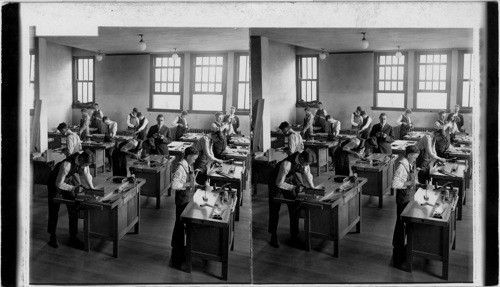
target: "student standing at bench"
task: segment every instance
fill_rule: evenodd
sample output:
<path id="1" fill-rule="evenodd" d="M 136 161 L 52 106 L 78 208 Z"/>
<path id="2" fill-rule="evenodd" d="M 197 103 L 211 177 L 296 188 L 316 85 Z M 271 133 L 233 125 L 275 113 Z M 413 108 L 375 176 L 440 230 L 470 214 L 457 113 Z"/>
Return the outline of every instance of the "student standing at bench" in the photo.
<path id="1" fill-rule="evenodd" d="M 187 122 L 187 115 L 188 115 L 187 111 L 183 110 L 181 113 L 181 115 L 175 118 L 171 125 L 172 127 L 176 127 L 175 140 L 175 141 L 179 141 L 182 136 L 189 130 L 189 126 Z"/>
<path id="2" fill-rule="evenodd" d="M 102 119 L 104 116 L 103 112 L 99 109 L 99 107 L 98 103 L 94 103 L 93 107 L 94 109 L 94 110 L 91 116 L 91 127 L 97 128 L 97 133 L 103 133 L 102 123 Z"/>
<path id="3" fill-rule="evenodd" d="M 219 131 L 215 131 L 208 135 L 203 135 L 197 142 L 195 147 L 199 151 L 199 155 L 197 159 L 194 164 L 194 167 L 197 173 L 196 182 L 203 185 L 207 179 L 207 172 L 213 162 L 223 163 L 223 160 L 216 158 L 214 154 L 213 149 L 214 141 L 218 139 L 218 135 Z"/>
<path id="4" fill-rule="evenodd" d="M 393 129 L 387 122 L 387 116 L 385 113 L 381 113 L 379 117 L 380 123 L 374 125 L 370 133 L 370 137 L 376 138 L 377 145 L 374 150 L 375 153 L 392 154 L 392 149 L 391 144 L 394 140 L 395 136 L 394 135 Z"/>
<path id="5" fill-rule="evenodd" d="M 146 138 L 148 121 L 146 117 L 140 112 L 138 112 L 137 115 L 139 122 L 137 128 L 135 132 L 135 136 L 140 140 L 145 140 Z"/>
<path id="6" fill-rule="evenodd" d="M 150 127 L 147 135 L 147 139 L 142 147 L 147 151 L 148 154 L 152 154 L 169 155 L 168 144 L 172 141 L 170 131 L 168 127 L 163 124 L 165 119 L 163 115 L 159 114 L 156 119 L 157 123 L 156 125 Z"/>
<path id="7" fill-rule="evenodd" d="M 314 188 L 313 177 L 310 171 L 309 165 L 313 162 L 313 155 L 307 151 L 293 153 L 276 165 L 270 175 L 268 183 L 269 195 L 268 201 L 269 203 L 269 218 L 268 231 L 271 235 L 271 240 L 269 243 L 272 247 L 279 248 L 279 241 L 277 235 L 277 229 L 278 225 L 280 208 L 281 204 L 273 199 L 282 195 L 286 199 L 294 200 L 301 189 L 304 179 L 309 187 Z M 298 206 L 294 203 L 290 203 L 288 207 L 290 223 L 290 231 L 292 242 L 297 245 L 302 245 L 298 237 L 299 231 L 299 216 L 297 208 Z M 299 179 L 297 173 L 302 174 L 303 180 Z"/>
<path id="8" fill-rule="evenodd" d="M 215 122 L 212 123 L 211 128 L 212 131 L 215 132 L 216 137 L 212 139 L 214 140 L 213 147 L 213 152 L 215 157 L 221 160 L 223 151 L 226 149 L 227 145 L 227 139 L 226 135 L 228 131 L 230 128 L 229 123 L 223 121 L 223 116 L 222 112 L 217 112 L 215 115 Z"/>
<path id="9" fill-rule="evenodd" d="M 69 128 L 67 124 L 63 122 L 59 124 L 57 128 L 59 132 L 60 132 L 62 136 L 66 137 L 66 147 L 62 151 L 67 157 L 82 150 L 81 141 L 80 137 L 75 133 L 72 132 Z"/>
<path id="10" fill-rule="evenodd" d="M 84 108 L 82 110 L 81 108 L 82 117 L 80 121 L 79 135 L 82 141 L 84 141 L 88 138 L 90 138 L 90 116 L 87 112 L 87 110 L 88 109 Z"/>
<path id="11" fill-rule="evenodd" d="M 113 150 L 112 157 L 113 176 L 121 176 L 128 177 L 127 161 L 128 157 L 139 159 L 142 151 L 142 141 L 135 139 L 130 139 L 122 142 Z"/>
<path id="12" fill-rule="evenodd" d="M 134 107 L 131 113 L 127 115 L 126 123 L 127 125 L 127 129 L 128 131 L 134 133 L 139 123 L 138 116 L 137 118 L 138 109 Z"/>
<path id="13" fill-rule="evenodd" d="M 405 113 L 399 116 L 396 122 L 396 123 L 400 128 L 400 132 L 399 130 L 401 140 L 404 140 L 404 136 L 406 136 L 411 128 L 413 128 L 413 125 L 410 116 L 412 112 L 411 109 L 406 109 Z"/>
<path id="14" fill-rule="evenodd" d="M 190 201 L 192 201 L 195 190 L 195 180 L 193 163 L 198 159 L 199 151 L 194 147 L 187 147 L 185 150 L 183 159 L 179 163 L 173 175 L 171 187 L 175 194 L 176 218 L 172 235 L 171 244 L 172 249 L 171 260 L 172 267 L 179 269 L 185 260 L 185 226 L 181 219 L 181 215 L 184 210 Z"/>
<path id="15" fill-rule="evenodd" d="M 299 133 L 293 130 L 290 126 L 288 122 L 285 121 L 280 124 L 279 128 L 282 132 L 284 135 L 288 137 L 288 146 L 289 147 L 285 148 L 285 152 L 289 155 L 290 155 L 296 152 L 302 152 L 304 149 L 304 145 L 302 137 Z"/>
<path id="16" fill-rule="evenodd" d="M 74 200 L 77 194 L 81 192 L 82 188 L 82 183 L 85 188 L 93 189 L 92 177 L 89 170 L 89 165 L 94 162 L 94 155 L 89 151 L 75 153 L 70 156 L 56 165 L 49 175 L 47 184 L 48 190 L 48 220 L 47 231 L 50 235 L 49 246 L 56 248 L 59 246 L 56 234 L 60 204 L 53 201 L 59 194 L 65 199 Z M 69 221 L 69 245 L 78 249 L 83 249 L 84 245 L 77 237 L 78 229 L 78 208 L 74 205 L 66 204 L 67 208 Z"/>

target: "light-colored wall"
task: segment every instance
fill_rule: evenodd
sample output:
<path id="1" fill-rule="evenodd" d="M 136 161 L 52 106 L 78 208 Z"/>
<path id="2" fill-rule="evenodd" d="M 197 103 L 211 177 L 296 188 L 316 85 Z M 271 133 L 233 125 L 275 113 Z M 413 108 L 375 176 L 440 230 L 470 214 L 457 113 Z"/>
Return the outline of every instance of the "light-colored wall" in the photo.
<path id="1" fill-rule="evenodd" d="M 47 123 L 47 130 L 54 130 L 60 122 L 67 122 L 69 125 L 72 121 L 72 111 L 71 107 L 72 103 L 72 49 L 66 46 L 59 45 L 43 39 L 39 39 L 39 68 L 40 98 L 42 101 L 42 105 L 46 112 L 45 119 Z M 41 116 L 41 121 L 44 119 Z"/>
<path id="2" fill-rule="evenodd" d="M 350 114 L 359 106 L 366 110 L 375 122 L 378 122 L 378 117 L 382 112 L 386 112 L 390 124 L 394 126 L 397 118 L 403 111 L 373 110 L 374 72 L 374 53 L 351 53 L 349 54 L 331 54 L 326 60 L 319 60 L 319 98 L 328 112 L 335 118 L 341 121 L 342 128 L 350 128 Z M 432 127 L 437 118 L 437 112 L 433 111 L 414 111 L 412 115 L 412 120 L 416 127 Z M 457 80 L 456 80 L 458 61 L 458 51 L 453 49 L 452 54 L 451 72 L 450 107 L 453 107 L 456 103 L 457 91 Z M 408 81 L 408 94 L 409 94 L 407 106 L 413 109 L 413 89 L 412 85 L 414 77 L 412 60 L 414 55 L 412 50 L 409 54 Z M 464 114 L 465 128 L 467 132 L 471 133 L 472 121 L 472 115 L 470 114 Z M 304 108 L 297 108 L 296 123 L 301 123 L 304 116 Z M 297 54 L 310 54 L 312 51 L 305 49 L 297 49 Z"/>
<path id="3" fill-rule="evenodd" d="M 270 40 L 268 42 L 268 51 L 267 59 L 262 64 L 263 74 L 262 72 L 263 81 L 262 92 L 264 97 L 269 104 L 270 113 L 270 122 L 272 130 L 277 129 L 281 122 L 286 121 L 293 123 L 295 122 L 296 112 L 295 106 L 296 102 L 296 83 L 295 76 L 296 72 L 295 61 L 296 56 L 295 51 L 295 46 L 281 43 Z"/>
<path id="4" fill-rule="evenodd" d="M 165 123 L 170 124 L 180 112 L 170 112 L 148 111 L 150 98 L 150 55 L 109 55 L 99 62 L 95 61 L 95 82 L 96 86 L 95 95 L 96 100 L 104 114 L 114 121 L 118 122 L 118 129 L 122 130 L 126 129 L 126 117 L 135 106 L 144 114 L 150 123 L 149 126 L 156 124 L 156 117 L 160 114 L 165 115 Z M 214 120 L 213 114 L 190 112 L 188 116 L 188 122 L 191 127 L 196 128 L 208 129 Z M 185 65 L 184 73 L 183 109 L 189 110 L 190 79 L 189 66 L 190 54 L 184 54 Z M 232 104 L 232 77 L 234 53 L 230 52 L 228 59 L 228 85 L 226 103 L 226 111 Z M 239 115 L 240 121 L 240 128 L 244 135 L 249 135 L 249 116 L 245 115 Z M 79 109 L 73 109 L 73 123 L 78 123 L 81 117 Z M 75 49 L 73 53 L 76 56 L 89 55 L 87 51 Z"/>

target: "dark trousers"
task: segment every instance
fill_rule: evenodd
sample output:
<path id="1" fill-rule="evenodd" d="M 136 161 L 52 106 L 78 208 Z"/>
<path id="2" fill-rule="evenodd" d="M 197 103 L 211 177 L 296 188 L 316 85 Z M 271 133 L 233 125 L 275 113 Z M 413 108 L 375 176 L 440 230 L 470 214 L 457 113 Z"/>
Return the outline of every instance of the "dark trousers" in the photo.
<path id="1" fill-rule="evenodd" d="M 180 205 L 176 205 L 176 220 L 174 226 L 171 243 L 172 251 L 171 257 L 173 265 L 178 265 L 177 266 L 181 265 L 184 261 L 185 257 L 185 226 L 181 219 L 181 215 L 184 210 L 189 203 L 185 203 Z"/>
<path id="2" fill-rule="evenodd" d="M 277 235 L 277 225 L 278 227 L 280 209 L 281 203 L 274 202 L 273 198 L 279 196 L 281 193 L 285 199 L 289 199 L 294 200 L 296 196 L 291 191 L 285 190 L 280 189 L 273 184 L 268 184 L 269 194 L 269 215 L 268 232 L 272 235 Z M 290 233 L 292 237 L 296 237 L 299 233 L 299 213 L 297 209 L 297 204 L 293 203 L 294 204 L 287 204 L 289 213 L 290 227 Z"/>
<path id="3" fill-rule="evenodd" d="M 338 147 L 339 146 L 335 146 L 328 149 L 329 156 L 330 156 L 332 160 L 332 165 L 334 161 L 334 155 L 335 151 Z"/>
<path id="4" fill-rule="evenodd" d="M 424 158 L 426 157 L 422 158 L 418 157 L 416 161 L 416 166 L 420 168 L 422 168 L 421 169 L 418 174 L 418 179 L 419 183 L 425 184 L 427 182 L 426 181 L 430 180 L 430 159 Z"/>
<path id="5" fill-rule="evenodd" d="M 56 197 L 57 191 L 56 187 L 49 187 L 48 202 L 48 210 L 49 214 L 47 231 L 51 236 L 55 236 L 57 227 L 58 219 L 58 213 L 60 208 L 60 204 L 52 201 Z M 76 236 L 78 232 L 78 208 L 74 205 L 66 205 L 68 213 L 69 223 L 69 232 L 71 237 Z M 61 189 L 61 194 L 64 199 L 73 200 L 76 198 L 73 192 L 63 191 Z"/>
<path id="6" fill-rule="evenodd" d="M 402 203 L 397 203 L 397 216 L 396 223 L 394 231 L 392 244 L 393 246 L 393 261 L 394 265 L 399 265 L 403 264 L 406 259 L 406 247 L 405 243 L 406 235 L 406 228 L 405 224 L 400 217 L 402 212 L 409 202 Z"/>

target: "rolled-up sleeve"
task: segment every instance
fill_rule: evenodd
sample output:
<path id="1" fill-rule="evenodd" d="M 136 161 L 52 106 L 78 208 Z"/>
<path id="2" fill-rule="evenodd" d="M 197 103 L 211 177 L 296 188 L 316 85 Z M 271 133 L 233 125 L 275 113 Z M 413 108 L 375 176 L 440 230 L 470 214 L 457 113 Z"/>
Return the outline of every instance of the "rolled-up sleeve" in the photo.
<path id="1" fill-rule="evenodd" d="M 394 173 L 392 183 L 392 188 L 396 189 L 400 189 L 404 188 L 404 184 L 407 180 L 408 176 L 408 174 L 403 164 L 399 164 L 397 168 Z"/>
<path id="2" fill-rule="evenodd" d="M 92 181 L 92 177 L 90 173 L 90 170 L 88 166 L 84 166 L 79 172 L 79 175 L 84 179 L 83 182 L 86 185 L 83 185 L 87 188 L 94 189 L 93 183 Z"/>
<path id="3" fill-rule="evenodd" d="M 60 166 L 57 178 L 56 177 L 56 182 L 55 184 L 57 188 L 68 191 L 71 191 L 77 187 L 66 183 L 65 181 L 66 177 L 70 171 L 71 169 L 71 164 L 68 162 L 64 161 Z"/>
<path id="4" fill-rule="evenodd" d="M 185 188 L 184 185 L 186 181 L 187 176 L 185 171 L 183 167 L 180 165 L 179 165 L 176 170 L 173 176 L 172 180 L 172 184 L 171 188 L 175 190 L 181 190 Z"/>

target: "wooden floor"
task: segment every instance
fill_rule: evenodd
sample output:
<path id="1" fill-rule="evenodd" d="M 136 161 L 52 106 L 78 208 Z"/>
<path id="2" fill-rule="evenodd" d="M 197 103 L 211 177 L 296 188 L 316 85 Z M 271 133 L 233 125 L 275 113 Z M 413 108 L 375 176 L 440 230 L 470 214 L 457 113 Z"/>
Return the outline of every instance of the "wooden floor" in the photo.
<path id="1" fill-rule="evenodd" d="M 252 233 L 253 237 L 252 246 L 253 282 L 258 284 L 269 283 L 433 283 L 472 282 L 473 278 L 472 209 L 472 190 L 467 190 L 467 203 L 463 210 L 463 219 L 457 222 L 457 239 L 456 250 L 451 251 L 449 273 L 449 282 L 441 279 L 441 263 L 416 257 L 413 264 L 413 272 L 409 273 L 395 268 L 391 266 L 392 247 L 392 238 L 396 217 L 396 209 L 395 198 L 388 193 L 384 198 L 384 209 L 378 209 L 378 198 L 362 195 L 362 230 L 360 234 L 348 234 L 340 241 L 339 258 L 333 257 L 333 242 L 320 239 L 312 239 L 312 250 L 308 252 L 290 246 L 287 242 L 290 238 L 288 212 L 286 205 L 281 206 L 278 235 L 281 245 L 278 249 L 271 247 L 268 243 L 270 236 L 267 231 L 268 223 L 268 210 L 267 185 L 258 185 L 257 194 L 252 197 Z M 326 179 L 332 172 L 328 172 L 315 179 L 315 185 Z M 300 223 L 301 236 L 304 240 L 303 225 L 303 219 Z"/>
<path id="2" fill-rule="evenodd" d="M 141 227 L 140 234 L 126 234 L 120 242 L 119 258 L 112 257 L 112 242 L 92 239 L 91 249 L 89 253 L 69 247 L 67 241 L 69 237 L 67 212 L 65 206 L 61 205 L 57 232 L 60 244 L 59 248 L 55 249 L 47 245 L 49 236 L 46 230 L 48 213 L 47 208 L 47 189 L 45 185 L 36 185 L 31 204 L 30 284 L 156 284 L 179 283 L 190 284 L 199 283 L 223 284 L 227 282 L 218 279 L 221 275 L 221 262 L 209 262 L 205 266 L 200 259 L 193 259 L 193 265 L 191 274 L 180 271 L 169 266 L 171 250 L 170 244 L 175 218 L 174 196 L 163 195 L 160 210 L 155 209 L 155 199 L 141 196 Z M 240 212 L 240 221 L 236 223 L 235 248 L 229 254 L 228 283 L 251 283 L 250 234 L 251 210 L 250 195 L 248 187 L 244 194 L 244 204 Z M 100 173 L 94 180 L 95 185 L 101 183 L 112 174 Z M 79 220 L 79 238 L 83 241 L 83 220 Z"/>

